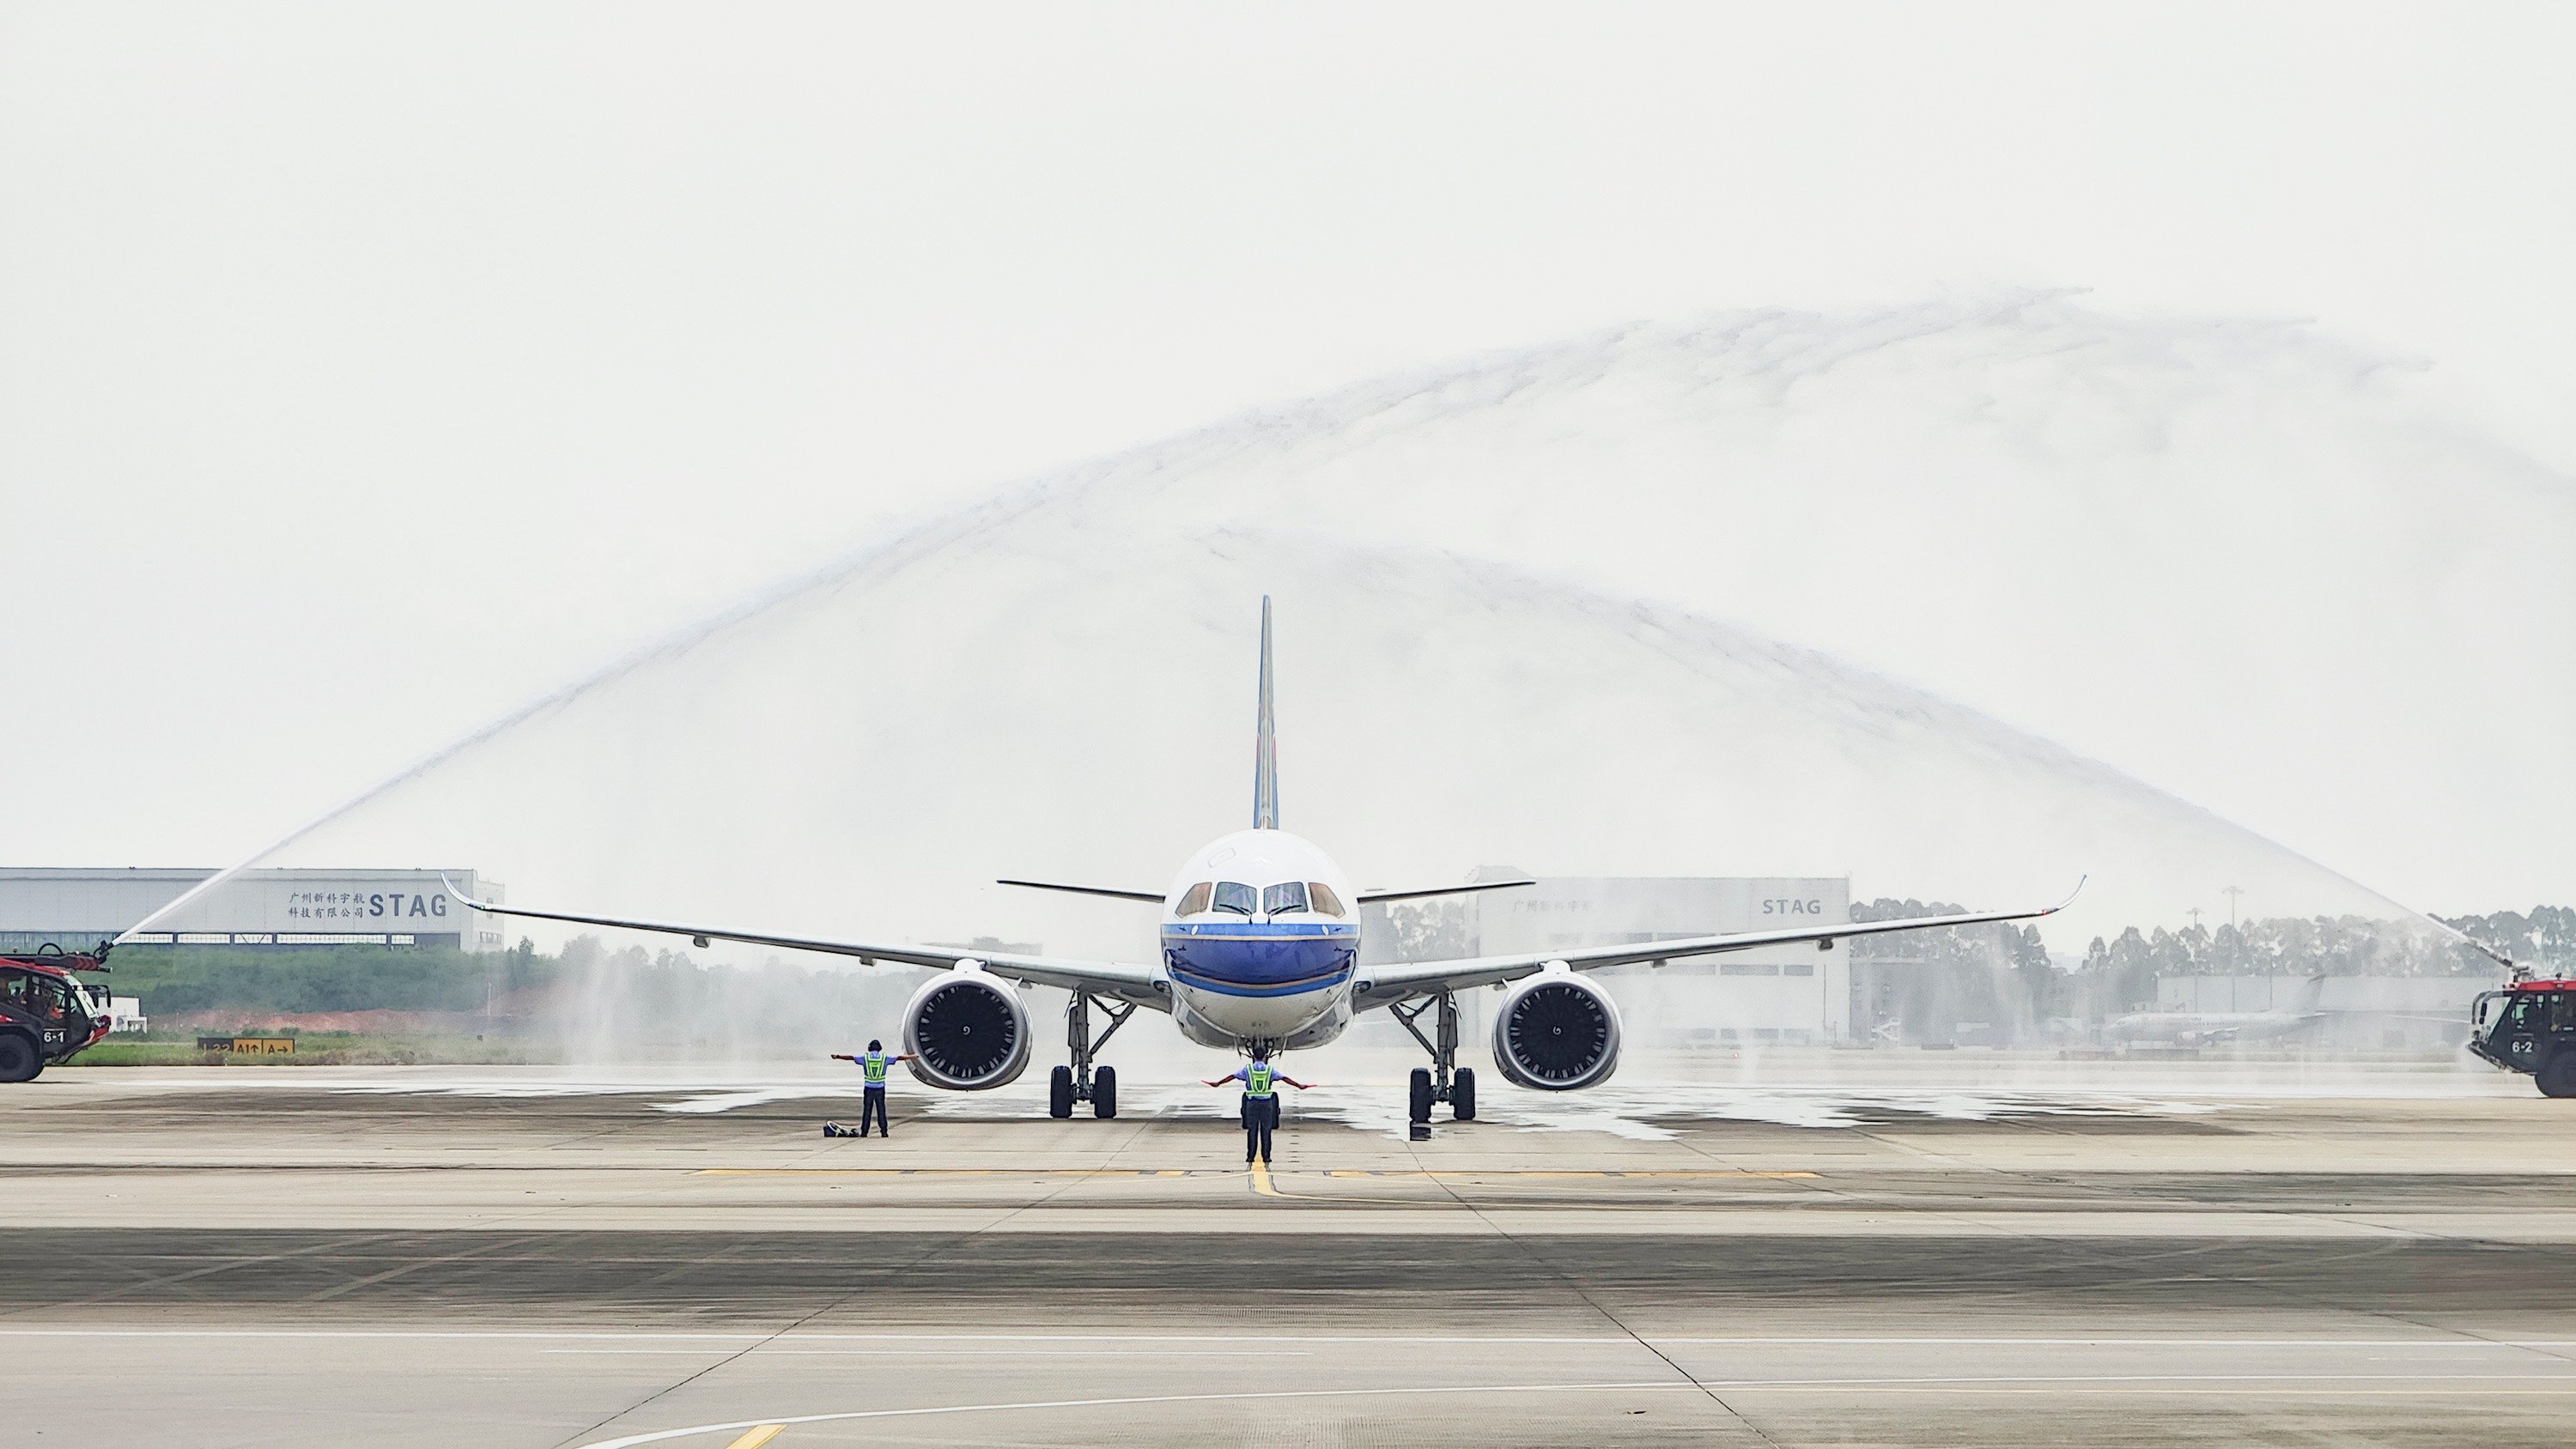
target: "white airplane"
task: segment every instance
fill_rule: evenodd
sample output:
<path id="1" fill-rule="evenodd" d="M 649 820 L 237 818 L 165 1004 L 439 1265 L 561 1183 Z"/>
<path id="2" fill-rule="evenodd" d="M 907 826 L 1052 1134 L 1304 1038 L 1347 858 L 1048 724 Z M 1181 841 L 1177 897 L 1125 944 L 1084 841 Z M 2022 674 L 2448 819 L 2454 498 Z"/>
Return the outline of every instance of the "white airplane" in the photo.
<path id="1" fill-rule="evenodd" d="M 1410 1114 L 1420 1124 L 1444 1101 L 1461 1121 L 1475 1118 L 1475 1073 L 1455 1065 L 1458 1040 L 1456 993 L 1475 987 L 1514 984 L 1494 1016 L 1492 1055 L 1507 1080 L 1551 1092 L 1594 1086 L 1611 1076 L 1620 1052 L 1620 1021 L 1611 997 L 1582 973 L 1604 967 L 1811 941 L 1827 951 L 1842 937 L 2036 918 L 2064 907 L 1791 928 L 1490 957 L 1360 965 L 1361 905 L 1529 885 L 1513 881 L 1402 891 L 1360 891 L 1315 844 L 1279 828 L 1270 600 L 1263 598 L 1252 827 L 1215 840 L 1193 854 L 1162 893 L 1013 880 L 998 883 L 1160 904 L 1158 959 L 1134 963 L 998 954 L 956 948 L 791 937 L 734 929 L 502 906 L 451 893 L 472 908 L 496 914 L 652 932 L 832 954 L 946 970 L 916 991 L 902 1015 L 902 1046 L 916 1079 L 944 1090 L 983 1090 L 1011 1083 L 1031 1060 L 1031 1031 L 1017 983 L 1067 989 L 1069 1063 L 1053 1067 L 1050 1114 L 1063 1119 L 1085 1100 L 1098 1118 L 1116 1115 L 1116 1073 L 1094 1057 L 1139 1007 L 1170 1014 L 1183 1035 L 1203 1046 L 1245 1054 L 1317 1047 L 1339 1037 L 1361 1012 L 1389 1009 L 1431 1056 L 1432 1066 L 1412 1072 Z M 1092 1035 L 1093 1010 L 1106 1014 L 1108 1030 Z M 1432 1012 L 1431 1035 L 1417 1023 Z"/>
<path id="2" fill-rule="evenodd" d="M 2129 1044 L 2148 1043 L 2200 1046 L 2276 1040 L 2322 1024 L 2326 1014 L 2318 1008 L 2327 978 L 2320 973 L 2307 979 L 2293 1008 L 2286 1011 L 2240 1012 L 2146 1012 L 2127 1014 L 2110 1022 L 2106 1031 L 2115 1040 Z"/>

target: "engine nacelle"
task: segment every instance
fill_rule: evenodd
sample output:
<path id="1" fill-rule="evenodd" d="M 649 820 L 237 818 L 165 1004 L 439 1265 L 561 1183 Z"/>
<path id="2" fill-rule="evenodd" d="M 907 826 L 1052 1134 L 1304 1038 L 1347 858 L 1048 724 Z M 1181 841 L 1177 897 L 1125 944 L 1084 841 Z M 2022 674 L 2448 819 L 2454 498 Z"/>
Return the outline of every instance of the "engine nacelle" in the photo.
<path id="1" fill-rule="evenodd" d="M 1021 1074 L 1031 1057 L 1031 1034 L 1027 1015 L 1017 992 L 1008 984 L 971 969 L 957 969 L 936 976 L 917 990 L 903 1012 L 902 1049 L 916 1058 L 907 1065 L 918 1081 L 947 1090 L 983 1090 L 1007 1085 Z"/>
<path id="2" fill-rule="evenodd" d="M 1622 1038 L 1616 1005 L 1598 985 L 1560 969 L 1526 979 L 1511 989 L 1493 1018 L 1492 1055 L 1508 1081 L 1526 1088 L 1559 1091 L 1590 1087 L 1607 1080 L 1615 1068 Z"/>

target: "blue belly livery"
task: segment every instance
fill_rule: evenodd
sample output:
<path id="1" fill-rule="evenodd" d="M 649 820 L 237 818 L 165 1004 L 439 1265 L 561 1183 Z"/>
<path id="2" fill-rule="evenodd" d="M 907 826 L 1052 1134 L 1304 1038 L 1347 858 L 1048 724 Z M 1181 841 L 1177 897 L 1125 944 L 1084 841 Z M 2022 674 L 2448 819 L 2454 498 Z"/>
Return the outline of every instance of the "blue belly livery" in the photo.
<path id="1" fill-rule="evenodd" d="M 1165 925 L 1162 936 L 1165 964 L 1174 982 L 1187 988 L 1234 996 L 1267 997 L 1290 996 L 1334 987 L 1350 978 L 1356 954 L 1359 933 L 1356 924 L 1312 922 L 1270 923 L 1238 922 Z"/>

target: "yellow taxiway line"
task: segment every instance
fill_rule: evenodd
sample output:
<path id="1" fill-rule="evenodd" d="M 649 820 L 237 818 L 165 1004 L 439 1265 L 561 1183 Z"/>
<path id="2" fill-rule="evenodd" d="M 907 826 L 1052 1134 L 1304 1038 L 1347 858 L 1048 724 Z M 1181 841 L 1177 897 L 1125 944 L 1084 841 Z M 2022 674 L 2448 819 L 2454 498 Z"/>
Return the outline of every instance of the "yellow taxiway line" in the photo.
<path id="1" fill-rule="evenodd" d="M 730 1443 L 726 1449 L 759 1449 L 782 1433 L 786 1426 L 782 1423 L 758 1425 Z"/>

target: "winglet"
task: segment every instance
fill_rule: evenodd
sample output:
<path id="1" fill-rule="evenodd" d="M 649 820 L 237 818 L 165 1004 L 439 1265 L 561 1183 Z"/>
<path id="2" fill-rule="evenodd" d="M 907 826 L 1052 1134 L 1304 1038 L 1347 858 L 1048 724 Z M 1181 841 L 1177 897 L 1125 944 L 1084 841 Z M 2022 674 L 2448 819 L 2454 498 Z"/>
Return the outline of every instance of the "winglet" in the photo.
<path id="1" fill-rule="evenodd" d="M 2089 881 L 2089 873 L 2079 877 L 2078 885 L 2061 901 L 2037 914 L 2044 915 L 2053 914 L 2064 909 L 2076 899 Z"/>
<path id="2" fill-rule="evenodd" d="M 449 896 L 473 909 L 489 911 L 491 907 L 486 903 L 469 896 L 462 892 L 445 873 L 441 871 L 440 879 Z"/>
<path id="3" fill-rule="evenodd" d="M 1259 830 L 1278 829 L 1278 788 L 1274 725 L 1271 600 L 1266 594 L 1262 600 L 1259 670 L 1255 794 L 1252 828 Z"/>

